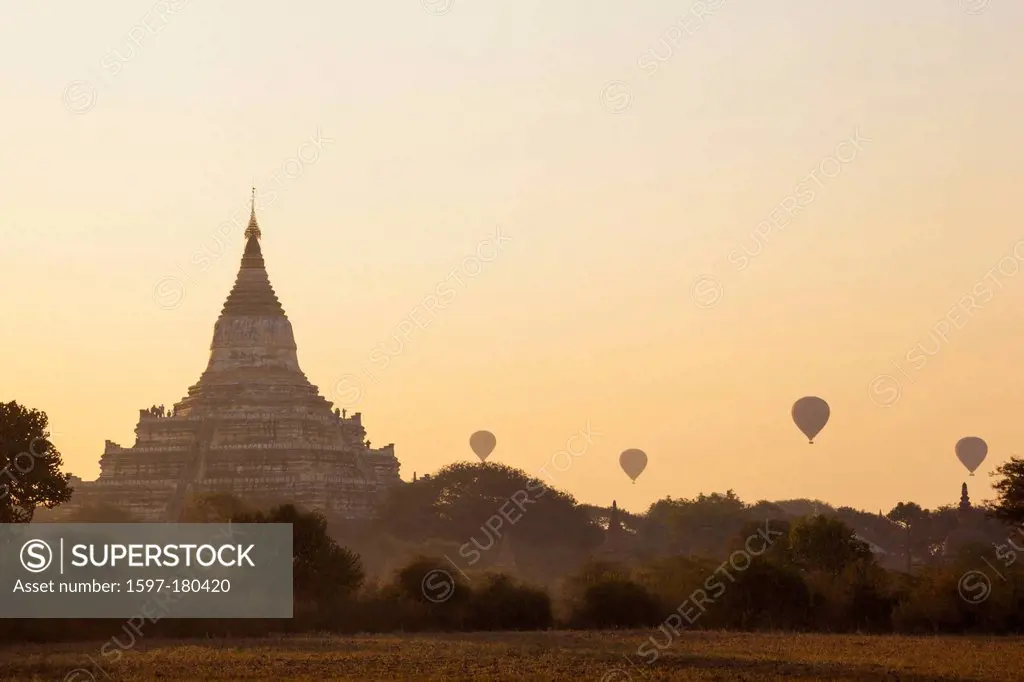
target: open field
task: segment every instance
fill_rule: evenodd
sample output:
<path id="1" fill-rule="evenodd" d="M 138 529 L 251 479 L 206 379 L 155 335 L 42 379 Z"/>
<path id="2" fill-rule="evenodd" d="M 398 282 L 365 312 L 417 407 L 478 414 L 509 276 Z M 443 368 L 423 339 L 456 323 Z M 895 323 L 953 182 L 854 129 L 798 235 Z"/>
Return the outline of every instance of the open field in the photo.
<path id="1" fill-rule="evenodd" d="M 117 662 L 100 655 L 101 642 L 49 645 L 19 645 L 0 648 L 0 678 L 4 680 L 62 680 L 80 682 L 111 680 L 270 680 L 281 681 L 468 680 L 625 682 L 647 680 L 779 682 L 794 680 L 813 681 L 986 682 L 1024 679 L 1024 641 L 1018 638 L 805 635 L 687 632 L 662 651 L 658 660 L 647 665 L 635 650 L 652 634 L 652 630 L 610 633 L 584 632 L 442 634 L 341 637 L 304 637 L 178 641 L 142 639 Z M 623 657 L 627 653 L 638 666 L 633 668 Z"/>

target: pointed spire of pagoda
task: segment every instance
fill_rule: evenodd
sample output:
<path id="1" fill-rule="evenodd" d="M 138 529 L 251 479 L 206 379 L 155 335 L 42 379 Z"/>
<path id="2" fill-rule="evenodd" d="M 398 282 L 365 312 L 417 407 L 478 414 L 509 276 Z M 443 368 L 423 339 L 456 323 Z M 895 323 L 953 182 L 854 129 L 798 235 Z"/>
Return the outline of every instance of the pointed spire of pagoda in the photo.
<path id="1" fill-rule="evenodd" d="M 621 521 L 620 521 L 617 507 L 617 503 L 614 499 L 609 516 L 609 525 L 608 529 L 609 533 L 615 533 L 622 530 Z"/>
<path id="2" fill-rule="evenodd" d="M 255 213 L 255 200 L 256 188 L 252 187 L 250 222 L 244 233 L 246 241 L 240 268 L 235 284 L 226 301 L 221 315 L 269 316 L 278 315 L 286 317 L 283 308 L 278 300 L 269 280 L 259 242 L 262 235 Z"/>
<path id="3" fill-rule="evenodd" d="M 962 485 L 961 494 L 961 498 L 959 506 L 960 513 L 965 513 L 971 510 L 972 507 L 969 496 L 966 481 Z"/>
<path id="4" fill-rule="evenodd" d="M 249 223 L 245 231 L 244 235 L 247 240 L 254 238 L 258 241 L 261 237 L 261 232 L 256 218 L 255 209 L 256 186 L 252 186 L 251 209 L 251 213 Z"/>
<path id="5" fill-rule="evenodd" d="M 617 557 L 623 550 L 623 537 L 625 533 L 622 524 L 617 506 L 617 502 L 613 500 L 609 513 L 608 524 L 603 544 L 599 549 L 600 554 L 611 557 Z"/>

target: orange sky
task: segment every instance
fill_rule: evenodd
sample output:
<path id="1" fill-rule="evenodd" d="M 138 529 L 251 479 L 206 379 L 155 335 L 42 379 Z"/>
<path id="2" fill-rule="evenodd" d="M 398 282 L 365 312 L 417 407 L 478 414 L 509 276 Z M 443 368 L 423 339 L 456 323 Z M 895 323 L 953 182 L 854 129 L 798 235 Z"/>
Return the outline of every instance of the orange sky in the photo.
<path id="1" fill-rule="evenodd" d="M 480 428 L 497 434 L 494 459 L 535 472 L 547 464 L 553 483 L 585 501 L 640 511 L 659 498 L 734 488 L 744 500 L 814 497 L 876 511 L 910 498 L 929 507 L 958 501 L 960 481 L 969 480 L 975 502 L 991 496 L 986 473 L 1015 453 L 1024 433 L 1016 359 L 1024 333 L 1024 282 L 1013 248 L 1024 239 L 1019 208 L 1024 4 L 995 0 L 759 4 L 706 0 L 697 17 L 686 3 L 486 2 L 270 5 L 124 0 L 62 8 L 59 22 L 38 2 L 6 2 L 0 28 L 1 86 L 9 97 L 0 133 L 2 202 L 0 396 L 48 411 L 69 471 L 93 479 L 105 438 L 130 445 L 139 408 L 180 400 L 205 366 L 213 325 L 241 261 L 241 229 L 225 224 L 237 209 L 246 214 L 250 180 L 257 179 L 267 272 L 295 328 L 302 368 L 328 399 L 362 414 L 373 445 L 394 441 L 405 479 L 472 456 L 467 438 Z M 834 414 L 812 447 L 789 419 L 791 403 L 808 393 L 826 398 Z M 966 434 L 984 437 L 992 450 L 975 478 L 968 479 L 952 448 Z M 549 462 L 588 423 L 595 439 L 563 472 Z M 651 462 L 634 485 L 617 466 L 620 450 L 645 449 Z M 454 288 L 430 316 L 417 307 L 445 281 Z M 507 239 L 496 252 L 490 247 L 498 225 Z M 395 330 L 408 332 L 398 353 Z"/>

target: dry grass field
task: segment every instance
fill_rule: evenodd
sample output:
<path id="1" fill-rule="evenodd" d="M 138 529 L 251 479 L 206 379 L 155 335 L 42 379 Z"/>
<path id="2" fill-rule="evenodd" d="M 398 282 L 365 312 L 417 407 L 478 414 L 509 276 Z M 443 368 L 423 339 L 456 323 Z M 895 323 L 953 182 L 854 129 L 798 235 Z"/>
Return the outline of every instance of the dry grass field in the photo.
<path id="1" fill-rule="evenodd" d="M 862 682 L 881 680 L 905 682 L 992 682 L 1024 679 L 1024 641 L 1018 638 L 983 638 L 754 634 L 690 631 L 674 641 L 653 664 L 645 665 L 636 648 L 651 635 L 652 631 L 610 632 L 493 633 L 335 637 L 298 637 L 252 640 L 166 641 L 141 639 L 134 649 L 112 664 L 100 654 L 101 643 L 11 646 L 0 649 L 0 680 L 37 680 L 77 682 L 132 680 L 193 681 L 200 680 L 346 681 L 369 682 L 380 680 L 455 681 L 464 680 L 620 682 L 654 680 L 754 682 L 785 681 Z M 638 664 L 631 668 L 626 653 Z"/>

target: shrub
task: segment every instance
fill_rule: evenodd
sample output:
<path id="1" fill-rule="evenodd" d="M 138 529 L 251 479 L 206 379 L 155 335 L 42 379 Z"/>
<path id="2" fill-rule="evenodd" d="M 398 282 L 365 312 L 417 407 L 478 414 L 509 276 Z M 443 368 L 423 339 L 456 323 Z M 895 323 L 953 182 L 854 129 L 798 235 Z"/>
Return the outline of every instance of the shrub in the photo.
<path id="1" fill-rule="evenodd" d="M 612 628 L 629 628 L 655 626 L 664 619 L 664 609 L 656 596 L 643 586 L 630 580 L 619 578 L 611 578 L 589 586 L 584 592 L 581 602 L 572 612 L 571 621 L 575 627 L 608 629 Z"/>
<path id="2" fill-rule="evenodd" d="M 515 582 L 509 576 L 502 574 L 486 576 L 483 586 L 473 591 L 470 602 L 468 623 L 473 630 L 528 630 L 545 629 L 551 626 L 553 621 L 550 597 L 545 590 Z"/>

